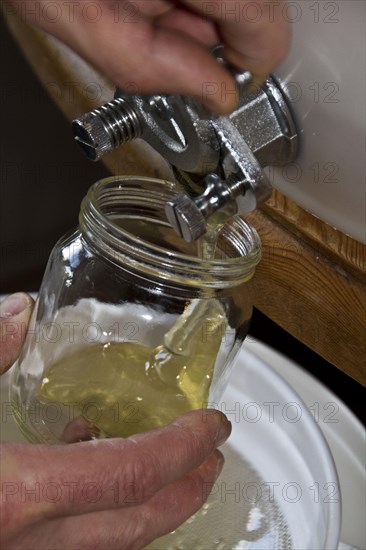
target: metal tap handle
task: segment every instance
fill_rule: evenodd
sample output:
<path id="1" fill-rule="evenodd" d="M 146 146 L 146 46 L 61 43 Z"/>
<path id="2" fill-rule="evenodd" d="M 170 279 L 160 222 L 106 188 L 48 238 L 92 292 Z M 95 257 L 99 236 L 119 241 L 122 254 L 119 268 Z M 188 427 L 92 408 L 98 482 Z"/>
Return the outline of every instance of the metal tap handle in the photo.
<path id="1" fill-rule="evenodd" d="M 118 90 L 113 101 L 75 120 L 73 124 L 75 139 L 90 159 L 95 160 L 118 146 L 138 137 L 144 139 L 173 166 L 177 177 L 188 191 L 188 196 L 180 195 L 166 205 L 167 218 L 178 234 L 188 241 L 194 241 L 207 230 L 206 218 L 227 204 L 230 210 L 241 214 L 253 210 L 270 196 L 271 186 L 262 169 L 269 165 L 281 166 L 293 161 L 296 157 L 298 148 L 296 128 L 284 88 L 274 77 L 269 77 L 260 89 L 250 91 L 251 74 L 247 72 L 240 73 L 234 72 L 240 95 L 240 106 L 228 117 L 219 117 L 191 98 L 176 96 L 130 96 Z M 200 197 L 191 198 L 194 193 Z"/>
<path id="2" fill-rule="evenodd" d="M 238 194 L 245 193 L 244 182 L 233 177 L 230 181 L 226 182 L 220 178 L 217 174 L 210 174 L 205 178 L 206 188 L 202 195 L 196 198 L 192 198 L 184 194 L 179 194 L 172 200 L 167 202 L 165 208 L 166 215 L 169 222 L 178 235 L 182 237 L 186 242 L 191 242 L 196 240 L 207 231 L 207 220 L 210 216 L 229 202 L 234 200 Z"/>

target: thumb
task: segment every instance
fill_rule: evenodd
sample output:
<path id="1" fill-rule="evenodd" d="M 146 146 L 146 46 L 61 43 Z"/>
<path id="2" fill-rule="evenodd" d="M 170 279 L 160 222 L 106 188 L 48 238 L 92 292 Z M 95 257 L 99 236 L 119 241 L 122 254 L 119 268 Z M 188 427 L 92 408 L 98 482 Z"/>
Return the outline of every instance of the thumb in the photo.
<path id="1" fill-rule="evenodd" d="M 0 374 L 3 374 L 16 360 L 21 350 L 26 334 L 34 302 L 31 297 L 24 293 L 19 292 L 6 297 L 0 304 Z"/>

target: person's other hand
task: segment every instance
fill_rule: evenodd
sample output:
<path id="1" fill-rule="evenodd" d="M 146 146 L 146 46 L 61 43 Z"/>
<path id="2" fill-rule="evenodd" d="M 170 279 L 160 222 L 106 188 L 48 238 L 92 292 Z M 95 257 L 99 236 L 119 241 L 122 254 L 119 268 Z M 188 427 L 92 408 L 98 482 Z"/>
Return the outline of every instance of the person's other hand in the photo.
<path id="1" fill-rule="evenodd" d="M 236 107 L 233 78 L 225 68 L 216 62 L 209 50 L 213 45 L 224 44 L 224 58 L 239 69 L 251 71 L 255 84 L 261 83 L 285 56 L 288 51 L 290 36 L 285 0 L 175 0 L 107 0 L 67 2 L 57 0 L 51 3 L 47 0 L 7 0 L 22 16 L 32 23 L 59 38 L 92 64 L 122 89 L 134 93 L 146 93 L 184 94 L 196 97 L 209 108 L 221 114 L 229 112 Z"/>
<path id="2" fill-rule="evenodd" d="M 173 530 L 200 508 L 206 499 L 222 468 L 224 458 L 216 448 L 224 442 L 230 433 L 230 424 L 221 412 L 211 411 L 190 411 L 167 426 L 125 439 L 96 440 L 68 445 L 29 445 L 2 443 L 1 450 L 0 547 L 5 549 L 50 550 L 87 550 L 93 548 L 125 550 L 142 548 L 156 538 Z M 3 373 L 16 358 L 20 351 L 32 308 L 32 300 L 26 294 L 16 293 L 0 304 L 0 326 L 1 338 L 0 368 Z"/>
<path id="3" fill-rule="evenodd" d="M 20 292 L 8 296 L 0 304 L 0 375 L 7 371 L 16 360 L 19 354 L 26 335 L 31 314 L 33 309 L 34 303 L 33 299 L 25 293 Z"/>

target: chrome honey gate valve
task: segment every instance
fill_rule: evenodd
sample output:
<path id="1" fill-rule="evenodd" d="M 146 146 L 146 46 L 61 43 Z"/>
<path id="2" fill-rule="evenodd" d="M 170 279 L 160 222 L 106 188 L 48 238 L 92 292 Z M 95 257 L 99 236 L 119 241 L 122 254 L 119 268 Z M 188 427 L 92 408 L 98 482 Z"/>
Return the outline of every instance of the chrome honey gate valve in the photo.
<path id="1" fill-rule="evenodd" d="M 88 158 L 95 161 L 119 146 L 137 138 L 143 138 L 172 165 L 176 177 L 188 194 L 180 194 L 166 205 L 167 219 L 179 235 L 189 242 L 194 241 L 207 231 L 207 218 L 217 210 L 224 209 L 231 214 L 243 214 L 253 210 L 271 195 L 271 186 L 262 168 L 269 165 L 281 166 L 291 162 L 296 158 L 298 147 L 296 127 L 284 89 L 273 75 L 258 89 L 248 94 L 249 72 L 235 75 L 240 94 L 240 105 L 231 115 L 219 118 L 206 110 L 198 101 L 188 97 L 155 95 L 151 96 L 130 95 L 117 90 L 113 101 L 72 121 L 75 139 Z"/>

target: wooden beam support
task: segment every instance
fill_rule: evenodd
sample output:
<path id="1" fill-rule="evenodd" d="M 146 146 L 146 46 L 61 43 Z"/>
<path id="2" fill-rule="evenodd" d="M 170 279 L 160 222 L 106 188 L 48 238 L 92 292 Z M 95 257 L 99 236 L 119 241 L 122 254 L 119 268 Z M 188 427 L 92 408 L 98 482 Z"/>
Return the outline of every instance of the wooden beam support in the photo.
<path id="1" fill-rule="evenodd" d="M 258 211 L 245 217 L 252 224 L 260 234 L 262 242 L 263 257 L 257 269 L 253 284 L 254 303 L 257 308 L 296 338 L 362 384 L 366 385 L 366 284 L 332 257 L 326 256 L 316 247 L 311 246 L 305 240 L 293 234 L 281 224 L 264 211 Z"/>

